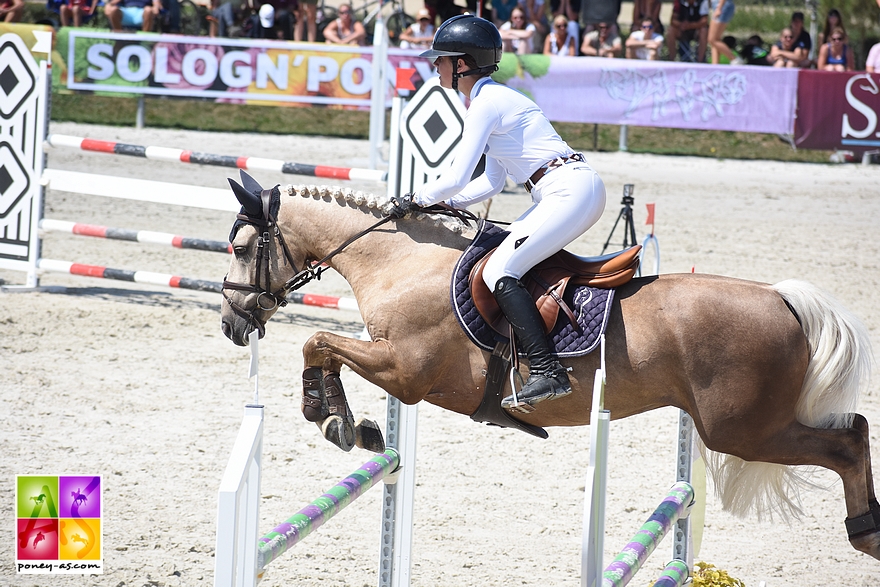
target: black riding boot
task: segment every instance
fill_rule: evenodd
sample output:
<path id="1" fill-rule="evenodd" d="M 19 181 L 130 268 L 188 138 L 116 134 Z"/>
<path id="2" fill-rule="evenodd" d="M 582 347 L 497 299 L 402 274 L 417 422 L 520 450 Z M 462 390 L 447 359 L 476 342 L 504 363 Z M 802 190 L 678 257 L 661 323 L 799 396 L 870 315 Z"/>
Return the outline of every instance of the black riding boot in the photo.
<path id="1" fill-rule="evenodd" d="M 525 352 L 529 361 L 530 371 L 528 379 L 517 396 L 518 402 L 533 405 L 544 400 L 566 395 L 572 391 L 566 370 L 559 362 L 553 353 L 544 331 L 543 321 L 531 296 L 520 281 L 512 277 L 504 276 L 497 282 L 494 294 L 498 304 L 508 321 L 512 326 L 520 349 Z M 514 401 L 513 395 L 503 398 L 502 407 L 511 407 Z"/>

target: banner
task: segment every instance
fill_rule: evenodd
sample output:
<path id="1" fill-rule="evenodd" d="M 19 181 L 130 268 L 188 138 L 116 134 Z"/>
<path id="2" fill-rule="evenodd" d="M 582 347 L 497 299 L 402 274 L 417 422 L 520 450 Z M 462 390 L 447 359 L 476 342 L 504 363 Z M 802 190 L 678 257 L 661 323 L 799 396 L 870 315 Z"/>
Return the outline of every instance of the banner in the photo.
<path id="1" fill-rule="evenodd" d="M 243 104 L 259 103 L 286 106 L 324 105 L 363 109 L 369 109 L 372 77 L 372 47 L 354 47 L 279 41 L 97 32 L 71 28 L 61 30 L 56 48 L 61 61 L 56 80 L 56 89 L 115 94 L 177 96 Z M 386 78 L 393 90 L 397 68 L 415 70 L 411 77 L 415 87 L 434 74 L 431 62 L 417 57 L 419 50 L 388 49 Z"/>
<path id="2" fill-rule="evenodd" d="M 797 72 L 757 66 L 725 66 L 587 57 L 562 57 L 538 55 L 517 56 L 504 54 L 499 72 L 492 77 L 532 97 L 552 121 L 770 133 L 792 134 L 797 94 Z"/>
<path id="3" fill-rule="evenodd" d="M 880 111 L 880 75 L 861 72 L 830 72 L 801 70 L 799 74 L 797 118 L 795 128 L 795 142 L 798 147 L 814 149 L 843 149 L 859 152 L 880 147 L 880 129 L 877 124 Z"/>

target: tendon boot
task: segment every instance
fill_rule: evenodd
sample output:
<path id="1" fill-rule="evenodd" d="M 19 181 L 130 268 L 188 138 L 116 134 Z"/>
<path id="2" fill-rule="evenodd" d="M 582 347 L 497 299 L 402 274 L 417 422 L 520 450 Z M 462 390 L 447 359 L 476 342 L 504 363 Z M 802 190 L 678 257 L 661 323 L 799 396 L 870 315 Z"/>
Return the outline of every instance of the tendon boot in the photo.
<path id="1" fill-rule="evenodd" d="M 513 329 L 519 348 L 524 351 L 529 361 L 530 373 L 526 382 L 516 397 L 518 403 L 533 405 L 542 401 L 570 394 L 572 390 L 566 369 L 561 365 L 553 353 L 549 342 L 544 332 L 543 321 L 532 298 L 521 282 L 516 278 L 505 276 L 497 282 L 494 295 L 499 306 Z M 509 408 L 514 406 L 514 395 L 502 399 L 502 407 Z"/>

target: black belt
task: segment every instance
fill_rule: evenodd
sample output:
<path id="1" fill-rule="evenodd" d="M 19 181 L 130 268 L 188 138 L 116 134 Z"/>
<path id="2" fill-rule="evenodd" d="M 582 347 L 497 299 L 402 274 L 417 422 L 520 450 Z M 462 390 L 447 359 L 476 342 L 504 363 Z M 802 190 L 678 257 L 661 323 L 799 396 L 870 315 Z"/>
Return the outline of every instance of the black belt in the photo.
<path id="1" fill-rule="evenodd" d="M 534 187 L 545 175 L 553 170 L 558 168 L 565 164 L 572 162 L 585 162 L 584 156 L 580 153 L 574 153 L 569 155 L 555 158 L 542 166 L 535 172 L 531 176 L 523 185 L 527 192 L 530 193 Z"/>

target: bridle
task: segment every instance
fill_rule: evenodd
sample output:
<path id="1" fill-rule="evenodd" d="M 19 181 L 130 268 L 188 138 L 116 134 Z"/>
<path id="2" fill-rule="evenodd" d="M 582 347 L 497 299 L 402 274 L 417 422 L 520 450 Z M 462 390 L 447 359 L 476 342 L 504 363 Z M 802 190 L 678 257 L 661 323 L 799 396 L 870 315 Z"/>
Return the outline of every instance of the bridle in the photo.
<path id="1" fill-rule="evenodd" d="M 277 218 L 270 213 L 270 205 L 274 194 L 280 197 L 277 185 L 272 190 L 261 190 L 260 197 L 262 205 L 262 213 L 260 217 L 248 214 L 244 209 L 237 216 L 238 220 L 256 227 L 262 233 L 257 236 L 255 284 L 232 282 L 224 278 L 221 293 L 234 313 L 245 319 L 259 331 L 260 338 L 265 335 L 265 321 L 258 318 L 254 313 L 259 310 L 267 312 L 287 305 L 286 295 L 291 290 L 286 283 L 274 292 L 268 290 L 270 282 L 270 259 L 273 237 L 278 240 L 287 262 L 297 271 L 292 255 L 277 224 Z M 237 304 L 227 295 L 226 290 L 242 291 L 257 294 L 255 310 L 248 311 Z M 319 268 L 317 278 L 321 274 Z M 298 276 L 303 272 L 297 272 Z"/>
<path id="2" fill-rule="evenodd" d="M 319 280 L 324 269 L 324 263 L 340 252 L 350 244 L 361 237 L 393 219 L 389 215 L 366 229 L 352 236 L 320 260 L 307 265 L 301 270 L 297 270 L 289 249 L 277 224 L 277 216 L 271 215 L 271 201 L 274 196 L 281 197 L 277 186 L 270 190 L 263 190 L 259 193 L 263 211 L 260 217 L 249 214 L 244 208 L 237 216 L 238 220 L 256 227 L 263 232 L 258 236 L 254 284 L 232 282 L 224 279 L 221 292 L 233 312 L 246 320 L 258 330 L 261 338 L 265 335 L 265 321 L 255 316 L 257 311 L 268 312 L 287 305 L 286 296 L 313 280 Z M 279 243 L 287 261 L 296 273 L 274 292 L 267 289 L 270 283 L 270 259 L 273 236 Z M 227 295 L 226 290 L 242 291 L 257 294 L 255 310 L 248 311 L 237 304 Z"/>

